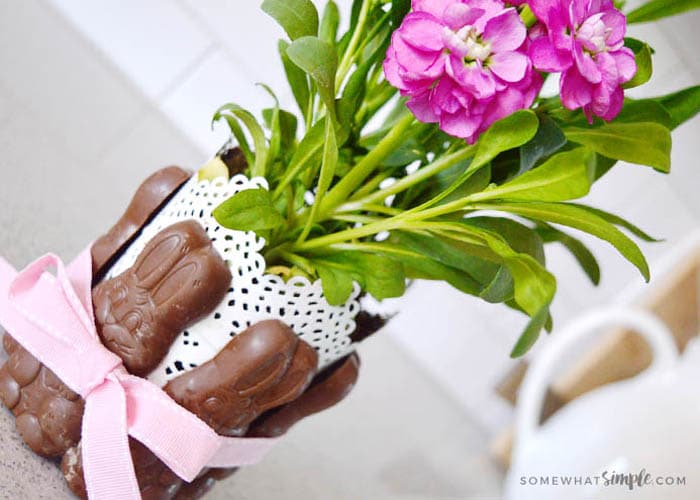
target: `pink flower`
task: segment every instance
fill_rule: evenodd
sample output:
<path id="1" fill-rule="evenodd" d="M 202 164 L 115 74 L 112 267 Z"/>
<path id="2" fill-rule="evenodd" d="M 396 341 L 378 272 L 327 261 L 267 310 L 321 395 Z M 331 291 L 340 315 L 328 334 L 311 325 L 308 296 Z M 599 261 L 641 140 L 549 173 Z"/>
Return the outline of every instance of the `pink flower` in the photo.
<path id="1" fill-rule="evenodd" d="M 529 59 L 526 54 L 526 30 L 515 8 L 507 8 L 501 0 L 413 0 L 413 10 L 405 17 L 401 26 L 394 32 L 384 65 L 385 76 L 389 82 L 410 98 L 408 105 L 420 121 L 439 122 L 441 128 L 449 134 L 464 138 L 471 142 L 496 119 L 532 104 L 542 80 L 533 73 Z"/>
<path id="2" fill-rule="evenodd" d="M 631 79 L 636 73 L 636 65 L 633 51 L 623 46 L 626 27 L 626 17 L 614 8 L 612 0 L 529 0 L 529 4 L 536 17 L 546 26 L 546 35 L 534 38 L 530 46 L 530 56 L 535 67 L 539 70 L 549 72 L 562 72 L 560 83 L 560 94 L 563 105 L 569 109 L 582 108 L 589 120 L 595 115 L 610 121 L 619 113 L 623 103 L 623 91 L 621 85 Z M 543 29 L 538 25 L 537 30 Z"/>

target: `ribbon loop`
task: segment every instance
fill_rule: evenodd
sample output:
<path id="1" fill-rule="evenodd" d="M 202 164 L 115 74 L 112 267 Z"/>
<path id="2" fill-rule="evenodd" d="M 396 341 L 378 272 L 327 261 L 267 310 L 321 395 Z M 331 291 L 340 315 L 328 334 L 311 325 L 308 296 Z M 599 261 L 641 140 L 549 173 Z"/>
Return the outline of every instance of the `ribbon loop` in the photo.
<path id="1" fill-rule="evenodd" d="M 90 286 L 93 272 L 89 246 L 67 269 L 56 255 L 46 254 L 19 273 L 0 257 L 0 322 L 24 348 L 50 369 L 70 388 L 83 396 L 86 402 L 82 426 L 82 448 L 85 479 L 89 497 L 93 499 L 140 499 L 139 489 L 130 453 L 128 439 L 130 435 L 145 445 L 182 479 L 192 481 L 204 467 L 233 467 L 258 463 L 269 450 L 277 439 L 226 438 L 219 436 L 199 418 L 176 403 L 163 390 L 146 380 L 129 374 L 123 366 L 121 359 L 101 344 L 94 322 Z M 53 268 L 57 274 L 48 273 Z"/>

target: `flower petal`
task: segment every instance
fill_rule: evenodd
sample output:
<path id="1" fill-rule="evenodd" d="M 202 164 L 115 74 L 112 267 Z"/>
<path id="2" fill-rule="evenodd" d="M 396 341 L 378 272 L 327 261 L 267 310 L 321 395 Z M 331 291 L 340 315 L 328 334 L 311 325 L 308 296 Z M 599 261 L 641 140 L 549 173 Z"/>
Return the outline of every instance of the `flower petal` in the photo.
<path id="1" fill-rule="evenodd" d="M 606 27 L 610 31 L 606 39 L 607 46 L 614 46 L 623 41 L 626 30 L 626 16 L 617 10 L 613 9 L 604 13 L 601 19 Z"/>
<path id="2" fill-rule="evenodd" d="M 405 42 L 415 48 L 426 51 L 441 51 L 444 47 L 442 36 L 443 26 L 431 14 L 420 13 L 411 13 L 407 15 L 398 31 Z"/>
<path id="3" fill-rule="evenodd" d="M 582 76 L 592 83 L 600 83 L 602 80 L 602 75 L 600 70 L 593 59 L 588 53 L 584 53 L 583 48 L 580 43 L 576 43 L 573 51 L 574 59 L 577 68 Z"/>
<path id="4" fill-rule="evenodd" d="M 442 19 L 442 16 L 446 8 L 454 2 L 454 0 L 412 0 L 412 9 L 415 13 L 420 11 L 429 13 L 439 19 Z"/>
<path id="5" fill-rule="evenodd" d="M 536 69 L 547 72 L 560 72 L 570 67 L 573 61 L 570 53 L 556 49 L 548 37 L 539 37 L 532 41 L 529 48 L 529 54 Z"/>
<path id="6" fill-rule="evenodd" d="M 443 67 L 441 64 L 441 52 L 437 51 L 424 51 L 411 46 L 405 42 L 399 32 L 396 32 L 392 38 L 392 46 L 394 49 L 397 61 L 404 73 L 403 78 L 417 79 L 436 78 L 441 74 Z"/>
<path id="7" fill-rule="evenodd" d="M 591 0 L 570 0 L 570 19 L 573 25 L 577 26 L 582 24 L 590 15 L 599 12 L 599 9 L 591 8 Z"/>
<path id="8" fill-rule="evenodd" d="M 560 82 L 560 95 L 562 103 L 566 108 L 571 110 L 579 108 L 589 104 L 592 99 L 593 89 L 593 85 L 588 81 L 578 72 L 575 66 L 563 73 Z"/>
<path id="9" fill-rule="evenodd" d="M 473 136 L 478 129 L 481 123 L 481 116 L 472 116 L 465 110 L 461 110 L 460 112 L 452 114 L 446 113 L 440 117 L 440 128 L 449 135 L 469 140 L 469 142 L 473 142 Z"/>
<path id="10" fill-rule="evenodd" d="M 550 15 L 557 15 L 560 8 L 560 0 L 529 0 L 528 5 L 538 19 L 548 25 L 550 21 Z"/>
<path id="11" fill-rule="evenodd" d="M 445 24 L 452 30 L 456 31 L 465 26 L 472 25 L 485 13 L 485 9 L 475 8 L 462 3 L 454 3 L 447 8 L 444 13 L 442 19 Z"/>
<path id="12" fill-rule="evenodd" d="M 632 79 L 635 75 L 637 71 L 637 67 L 634 53 L 629 48 L 623 47 L 621 50 L 609 53 L 609 54 L 614 60 L 617 67 L 619 78 L 619 83 L 624 83 Z"/>
<path id="13" fill-rule="evenodd" d="M 522 21 L 517 12 L 514 8 L 508 8 L 496 16 L 488 20 L 484 28 L 483 37 L 485 41 L 489 42 L 493 52 L 510 51 L 519 48 L 523 43 L 526 37 L 527 33 L 526 29 Z"/>
<path id="14" fill-rule="evenodd" d="M 413 97 L 407 102 L 407 106 L 418 120 L 425 123 L 434 123 L 438 121 L 438 116 L 434 113 L 433 108 L 430 102 L 430 91 Z"/>
<path id="15" fill-rule="evenodd" d="M 383 68 L 385 77 L 390 84 L 400 90 L 405 90 L 404 82 L 399 73 L 399 65 L 396 59 L 395 51 L 392 45 L 387 49 L 387 56 L 383 63 Z"/>
<path id="16" fill-rule="evenodd" d="M 448 74 L 454 78 L 455 82 L 466 90 L 472 93 L 476 97 L 480 99 L 492 96 L 496 90 L 495 81 L 490 71 L 486 71 L 478 65 L 465 65 L 462 60 L 455 57 L 450 57 L 446 67 Z"/>
<path id="17" fill-rule="evenodd" d="M 614 119 L 618 115 L 622 108 L 624 100 L 624 93 L 621 87 L 617 87 L 612 93 L 607 96 L 605 103 L 605 109 L 596 110 L 595 102 L 593 108 L 595 113 L 602 118 L 607 121 Z"/>
<path id="18" fill-rule="evenodd" d="M 431 102 L 434 108 L 449 113 L 456 113 L 461 107 L 466 107 L 464 103 L 460 101 L 456 92 L 457 88 L 450 78 L 443 78 L 433 90 L 431 96 Z M 437 111 L 435 113 L 443 114 Z"/>
<path id="19" fill-rule="evenodd" d="M 489 67 L 498 77 L 507 82 L 518 82 L 524 78 L 528 65 L 528 58 L 520 52 L 511 51 L 509 52 L 501 52 L 493 54 L 490 59 L 491 62 Z"/>

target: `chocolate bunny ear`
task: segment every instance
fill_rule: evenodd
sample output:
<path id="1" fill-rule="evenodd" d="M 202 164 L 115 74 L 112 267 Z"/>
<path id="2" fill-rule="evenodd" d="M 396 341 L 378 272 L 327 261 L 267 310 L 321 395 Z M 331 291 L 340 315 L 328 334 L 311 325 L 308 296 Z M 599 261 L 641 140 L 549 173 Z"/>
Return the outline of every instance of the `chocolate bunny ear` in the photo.
<path id="1" fill-rule="evenodd" d="M 126 210 L 117 223 L 104 235 L 96 240 L 92 248 L 94 282 L 99 281 L 105 271 L 118 255 L 134 238 L 156 213 L 177 191 L 191 176 L 191 172 L 175 166 L 171 166 L 159 170 L 146 179 L 139 187 Z"/>
<path id="2" fill-rule="evenodd" d="M 105 346 L 121 357 L 126 367 L 132 374 L 144 376 L 151 372 L 165 356 L 173 340 L 181 331 L 207 314 L 222 300 L 230 285 L 231 273 L 223 260 L 214 250 L 203 228 L 196 221 L 185 221 L 173 225 L 161 231 L 148 243 L 133 266 L 122 274 L 100 283 L 93 288 L 93 300 L 97 329 Z"/>

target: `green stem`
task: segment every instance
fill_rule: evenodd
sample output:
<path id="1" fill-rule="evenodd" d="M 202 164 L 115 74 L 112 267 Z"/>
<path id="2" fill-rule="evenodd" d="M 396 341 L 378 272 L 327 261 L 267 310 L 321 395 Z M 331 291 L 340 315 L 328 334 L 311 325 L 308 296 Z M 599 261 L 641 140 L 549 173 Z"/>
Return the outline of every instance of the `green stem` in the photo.
<path id="1" fill-rule="evenodd" d="M 365 0 L 362 6 L 359 14 L 358 21 L 351 39 L 336 72 L 336 93 L 338 92 L 347 74 L 353 63 L 355 52 L 363 34 L 364 28 L 372 0 Z"/>
<path id="2" fill-rule="evenodd" d="M 381 232 L 399 229 L 408 229 L 422 227 L 426 224 L 433 225 L 441 222 L 422 222 L 428 219 L 463 210 L 470 204 L 470 199 L 462 199 L 414 213 L 405 212 L 398 215 L 362 226 L 315 238 L 295 244 L 293 248 L 300 251 L 305 251 L 338 243 L 342 243 L 354 239 L 371 236 Z"/>
<path id="3" fill-rule="evenodd" d="M 421 254 L 413 251 L 396 245 L 385 243 L 369 243 L 360 242 L 356 243 L 343 243 L 331 245 L 329 247 L 330 249 L 340 251 L 361 251 L 370 253 L 389 254 L 400 256 L 407 256 L 417 258 L 425 257 Z"/>
<path id="4" fill-rule="evenodd" d="M 364 183 L 364 185 L 357 189 L 353 195 L 352 194 L 351 200 L 358 199 L 362 198 L 375 191 L 384 180 L 392 175 L 388 172 L 380 172 L 371 179 Z"/>
<path id="5" fill-rule="evenodd" d="M 315 274 L 315 269 L 309 260 L 302 257 L 294 253 L 286 251 L 282 251 L 281 254 L 287 261 L 301 269 L 306 273 L 312 276 Z"/>
<path id="6" fill-rule="evenodd" d="M 388 85 L 385 86 L 381 84 L 377 86 L 379 90 L 376 95 L 366 100 L 362 105 L 358 113 L 358 122 L 364 124 L 372 117 L 396 94 L 396 89 Z"/>
<path id="7" fill-rule="evenodd" d="M 405 138 L 404 134 L 414 121 L 413 115 L 409 113 L 397 123 L 393 127 L 389 133 L 361 160 L 328 192 L 321 205 L 319 213 L 319 219 L 324 219 L 327 214 L 350 196 L 375 169 L 382 161 L 388 157 Z"/>
<path id="8" fill-rule="evenodd" d="M 343 204 L 338 208 L 337 212 L 349 212 L 362 209 L 365 205 L 369 204 L 380 203 L 389 196 L 399 193 L 423 181 L 452 166 L 473 156 L 475 150 L 474 146 L 468 146 L 463 149 L 452 154 L 440 157 L 439 159 L 419 169 L 414 173 L 402 178 L 390 186 L 358 200 L 353 201 Z"/>
<path id="9" fill-rule="evenodd" d="M 310 86 L 309 99 L 307 104 L 307 108 L 305 116 L 306 129 L 307 131 L 311 129 L 313 125 L 315 93 L 314 86 L 313 82 L 310 82 Z"/>

